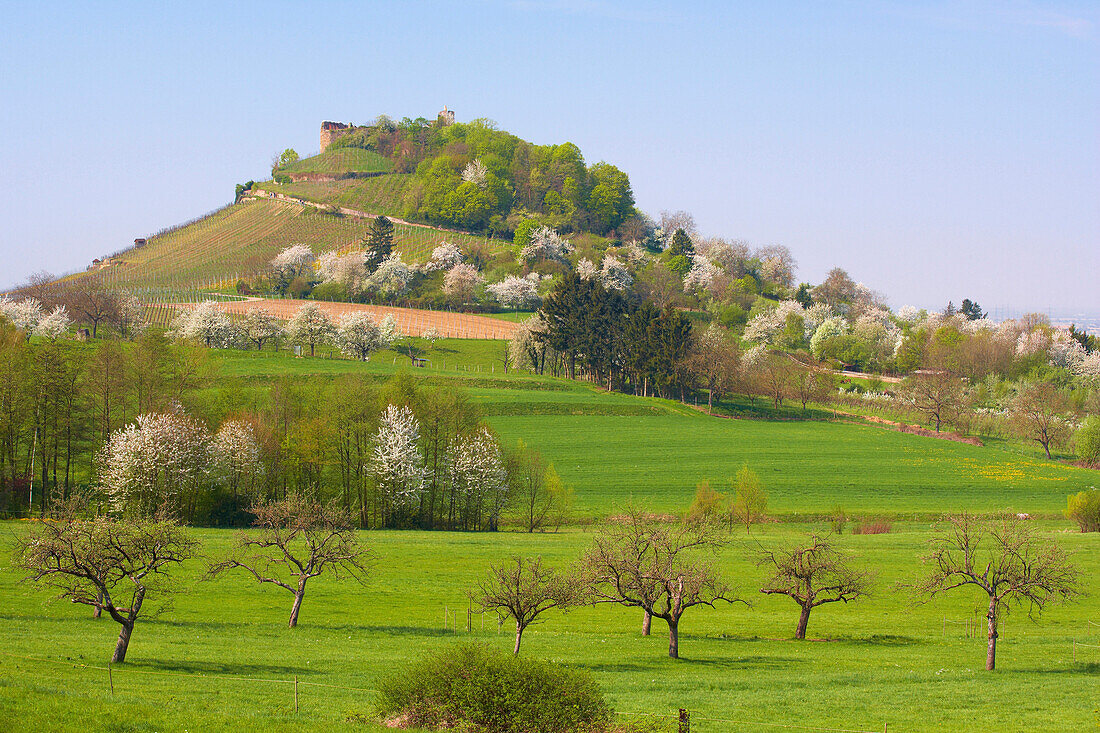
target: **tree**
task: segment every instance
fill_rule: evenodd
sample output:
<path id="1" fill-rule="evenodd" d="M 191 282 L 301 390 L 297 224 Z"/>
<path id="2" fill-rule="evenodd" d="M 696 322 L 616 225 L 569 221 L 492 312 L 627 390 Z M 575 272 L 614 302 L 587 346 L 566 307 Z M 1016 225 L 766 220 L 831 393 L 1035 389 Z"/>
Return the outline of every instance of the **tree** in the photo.
<path id="1" fill-rule="evenodd" d="M 544 612 L 554 608 L 567 609 L 577 603 L 580 596 L 577 584 L 548 567 L 543 566 L 541 557 L 524 559 L 520 556 L 513 556 L 507 561 L 491 567 L 487 578 L 481 581 L 477 591 L 473 596 L 482 611 L 502 612 L 516 621 L 516 634 L 513 654 L 518 654 L 523 633 Z"/>
<path id="2" fill-rule="evenodd" d="M 487 529 L 493 532 L 497 529 L 501 512 L 509 497 L 508 477 L 504 459 L 497 441 L 488 428 L 482 426 L 471 434 L 459 437 L 452 443 L 450 455 L 451 477 L 460 519 L 458 523 L 462 529 Z"/>
<path id="3" fill-rule="evenodd" d="M 271 260 L 271 265 L 275 278 L 278 282 L 277 288 L 283 290 L 293 281 L 298 278 L 304 278 L 310 271 L 315 260 L 315 256 L 311 248 L 304 244 L 293 244 L 285 248 Z"/>
<path id="4" fill-rule="evenodd" d="M 963 299 L 962 304 L 958 312 L 968 320 L 974 321 L 983 319 L 986 315 L 982 310 L 979 304 L 968 299 Z"/>
<path id="5" fill-rule="evenodd" d="M 946 525 L 940 527 L 930 542 L 932 552 L 924 559 L 931 569 L 916 587 L 918 594 L 929 599 L 943 592 L 966 586 L 977 587 L 988 597 L 986 670 L 995 669 L 999 616 L 1013 605 L 1028 604 L 1030 618 L 1038 617 L 1051 600 L 1066 601 L 1077 595 L 1078 571 L 1070 562 L 1067 554 L 1054 543 L 1043 540 L 1033 525 L 1012 515 L 1005 515 L 991 522 L 982 522 L 968 513 L 950 517 Z"/>
<path id="6" fill-rule="evenodd" d="M 708 522 L 661 524 L 632 507 L 620 520 L 606 524 L 598 532 L 591 547 L 582 559 L 590 602 L 604 602 L 642 609 L 648 617 L 664 619 L 669 629 L 669 657 L 678 658 L 678 630 L 682 616 L 690 608 L 701 605 L 714 607 L 717 602 L 746 602 L 735 597 L 719 577 L 712 556 L 722 543 L 714 525 Z"/>
<path id="7" fill-rule="evenodd" d="M 734 491 L 734 496 L 730 505 L 730 520 L 743 524 L 748 532 L 752 524 L 760 522 L 764 518 L 767 507 L 767 496 L 762 482 L 756 473 L 744 465 L 731 481 L 731 487 Z"/>
<path id="8" fill-rule="evenodd" d="M 341 317 L 336 332 L 336 339 L 342 352 L 354 358 L 364 361 L 369 360 L 370 354 L 389 345 L 384 337 L 382 330 L 369 314 L 363 311 L 353 311 Z"/>
<path id="9" fill-rule="evenodd" d="M 300 159 L 299 155 L 293 148 L 287 148 L 279 154 L 273 157 L 271 171 L 273 179 L 279 170 L 295 163 Z"/>
<path id="10" fill-rule="evenodd" d="M 773 571 L 760 590 L 764 595 L 779 594 L 788 596 L 800 606 L 801 611 L 795 635 L 796 639 L 805 640 L 809 616 L 813 608 L 828 603 L 854 601 L 869 594 L 870 574 L 852 568 L 828 540 L 812 534 L 806 543 L 786 549 L 765 552 L 758 561 L 759 566 L 768 567 Z"/>
<path id="11" fill-rule="evenodd" d="M 464 263 L 458 263 L 448 269 L 445 275 L 442 290 L 444 294 L 454 305 L 459 306 L 476 301 L 479 289 L 484 285 L 484 279 L 474 266 Z"/>
<path id="12" fill-rule="evenodd" d="M 712 411 L 715 394 L 720 399 L 725 392 L 731 388 L 736 378 L 738 364 L 736 347 L 725 328 L 712 322 L 695 341 L 688 358 L 691 369 L 701 377 L 701 381 L 708 393 L 708 411 Z"/>
<path id="13" fill-rule="evenodd" d="M 838 268 L 833 268 L 828 274 L 825 280 L 811 291 L 814 303 L 824 303 L 837 312 L 844 312 L 849 304 L 856 299 L 857 291 L 857 286 L 845 270 Z"/>
<path id="14" fill-rule="evenodd" d="M 258 351 L 262 350 L 264 343 L 278 336 L 280 330 L 278 322 L 273 313 L 265 308 L 252 308 L 247 311 L 241 325 L 241 332 L 248 341 L 256 345 Z"/>
<path id="15" fill-rule="evenodd" d="M 182 313 L 173 324 L 173 335 L 179 338 L 196 340 L 208 347 L 225 348 L 232 346 L 237 340 L 239 333 L 229 317 L 215 301 L 207 300 Z"/>
<path id="16" fill-rule="evenodd" d="M 812 365 L 807 368 L 798 369 L 794 372 L 792 382 L 795 393 L 801 404 L 803 413 L 807 413 L 808 402 L 823 402 L 835 391 L 835 384 L 832 375 L 818 371 L 818 365 Z"/>
<path id="17" fill-rule="evenodd" d="M 220 482 L 231 491 L 234 501 L 242 491 L 248 496 L 254 492 L 264 473 L 264 466 L 261 460 L 260 449 L 252 424 L 248 422 L 237 420 L 230 420 L 225 422 L 212 438 L 210 450 L 213 457 L 213 469 Z"/>
<path id="18" fill-rule="evenodd" d="M 63 292 L 61 297 L 67 308 L 79 322 L 91 324 L 91 336 L 96 339 L 99 325 L 104 322 L 110 322 L 117 319 L 123 295 L 106 289 L 98 279 L 90 277 L 83 277 L 76 280 Z"/>
<path id="19" fill-rule="evenodd" d="M 507 455 L 506 463 L 509 486 L 508 492 L 524 529 L 530 533 L 551 526 L 560 526 L 564 520 L 571 502 L 571 492 L 562 482 L 552 464 L 548 464 L 539 452 L 526 446 L 523 441 L 519 441 L 516 448 Z"/>
<path id="20" fill-rule="evenodd" d="M 420 424 L 410 407 L 388 404 L 382 414 L 371 453 L 371 470 L 382 501 L 382 523 L 385 528 L 397 522 L 400 514 L 406 514 L 415 506 L 424 486 L 427 474 L 418 444 L 420 436 Z"/>
<path id="21" fill-rule="evenodd" d="M 1081 532 L 1100 532 L 1100 490 L 1094 489 L 1089 489 L 1068 497 L 1065 513 L 1066 517 L 1078 524 Z"/>
<path id="22" fill-rule="evenodd" d="M 1009 412 L 1011 421 L 1016 431 L 1021 437 L 1038 442 L 1043 448 L 1048 459 L 1052 458 L 1050 448 L 1052 444 L 1059 445 L 1065 442 L 1069 434 L 1069 423 L 1063 418 L 1069 407 L 1069 403 L 1065 395 L 1055 386 L 1047 382 L 1032 382 L 1022 386 L 1009 403 Z"/>
<path id="23" fill-rule="evenodd" d="M 525 277 L 510 275 L 506 276 L 502 281 L 490 284 L 486 288 L 504 308 L 522 309 L 528 308 L 538 303 L 538 276 L 535 272 Z"/>
<path id="24" fill-rule="evenodd" d="M 238 534 L 235 551 L 226 559 L 209 567 L 208 574 L 213 577 L 227 570 L 239 568 L 251 573 L 258 582 L 274 584 L 291 592 L 294 597 L 288 626 L 295 629 L 308 580 L 328 572 L 336 579 L 348 576 L 361 583 L 366 579 L 368 552 L 359 542 L 347 512 L 333 505 L 325 506 L 300 494 L 290 494 L 285 499 L 255 505 L 252 510 L 256 517 L 254 524 L 259 531 L 255 535 L 244 531 Z"/>
<path id="25" fill-rule="evenodd" d="M 683 257 L 689 261 L 691 261 L 695 251 L 691 238 L 683 228 L 677 228 L 672 237 L 668 248 L 666 251 L 669 257 Z"/>
<path id="26" fill-rule="evenodd" d="M 296 311 L 287 324 L 286 333 L 290 339 L 309 346 L 311 357 L 315 355 L 315 347 L 331 340 L 335 334 L 335 328 L 329 316 L 317 302 L 306 302 Z"/>
<path id="27" fill-rule="evenodd" d="M 1074 443 L 1077 455 L 1080 460 L 1088 464 L 1093 465 L 1100 463 L 1100 416 L 1092 415 L 1086 418 L 1074 435 Z"/>
<path id="28" fill-rule="evenodd" d="M 372 273 L 391 255 L 393 248 L 394 225 L 386 216 L 378 216 L 371 222 L 366 240 L 364 240 L 365 262 L 368 273 Z"/>
<path id="29" fill-rule="evenodd" d="M 51 521 L 41 523 L 17 539 L 15 556 L 18 566 L 29 573 L 28 579 L 57 589 L 59 598 L 105 610 L 121 627 L 111 663 L 124 663 L 133 630 L 142 613 L 145 602 L 155 596 L 166 598 L 178 589 L 171 575 L 173 567 L 192 557 L 197 544 L 182 527 L 162 516 L 150 519 L 117 520 L 106 516 L 89 519 L 80 518 L 83 507 L 72 501 Z"/>
<path id="30" fill-rule="evenodd" d="M 57 340 L 67 333 L 71 325 L 71 321 L 64 305 L 58 305 L 47 315 L 42 318 L 36 325 L 33 331 L 34 335 L 52 342 Z"/>
<path id="31" fill-rule="evenodd" d="M 939 432 L 944 422 L 951 420 L 958 414 L 963 399 L 963 385 L 959 378 L 944 370 L 934 370 L 913 375 L 907 379 L 904 388 L 906 396 L 910 399 L 915 410 L 934 423 L 936 432 Z"/>

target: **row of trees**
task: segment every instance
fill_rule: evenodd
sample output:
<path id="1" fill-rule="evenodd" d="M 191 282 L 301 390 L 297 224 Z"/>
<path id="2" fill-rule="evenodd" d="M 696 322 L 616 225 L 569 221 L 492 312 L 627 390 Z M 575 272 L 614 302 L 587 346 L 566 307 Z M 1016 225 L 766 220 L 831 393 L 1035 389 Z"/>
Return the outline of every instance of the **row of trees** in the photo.
<path id="1" fill-rule="evenodd" d="M 596 604 L 614 604 L 643 611 L 642 635 L 648 635 L 652 617 L 665 621 L 669 635 L 668 656 L 679 658 L 679 629 L 684 614 L 692 607 L 744 602 L 722 578 L 718 566 L 726 534 L 711 522 L 666 523 L 635 509 L 599 528 L 590 547 L 568 572 L 548 568 L 540 558 L 514 557 L 492 568 L 471 596 L 483 609 L 515 620 L 514 653 L 518 654 L 524 631 L 548 610 Z M 86 516 L 88 505 L 75 498 L 60 505 L 51 522 L 43 522 L 17 540 L 15 557 L 30 579 L 53 587 L 63 598 L 93 607 L 97 618 L 104 609 L 121 627 L 112 662 L 124 662 L 131 635 L 147 601 L 168 599 L 180 586 L 173 569 L 196 555 L 198 544 L 187 531 L 163 513 L 130 521 Z M 1010 607 L 1024 605 L 1037 617 L 1050 602 L 1070 600 L 1080 592 L 1079 572 L 1062 549 L 1041 537 L 1032 525 L 1008 515 L 990 522 L 963 515 L 951 517 L 932 538 L 924 575 L 908 586 L 921 601 L 960 588 L 975 588 L 987 597 L 987 670 L 995 669 L 1000 616 Z M 228 556 L 209 562 L 209 577 L 236 570 L 250 574 L 257 582 L 282 587 L 294 596 L 288 626 L 296 627 L 309 581 L 324 574 L 364 582 L 372 556 L 353 530 L 349 513 L 334 505 L 326 506 L 298 494 L 254 506 L 255 532 L 241 532 Z M 870 594 L 874 576 L 851 562 L 829 537 L 813 534 L 788 546 L 759 549 L 753 559 L 767 571 L 758 591 L 766 595 L 787 595 L 800 608 L 794 638 L 805 639 L 811 610 L 824 604 L 855 601 Z"/>
<path id="2" fill-rule="evenodd" d="M 679 627 L 683 616 L 691 607 L 750 602 L 733 592 L 719 572 L 719 552 L 727 544 L 725 532 L 711 522 L 666 523 L 635 509 L 600 528 L 590 547 L 572 567 L 559 571 L 544 565 L 541 558 L 514 557 L 492 568 L 471 596 L 482 608 L 514 619 L 516 632 L 514 652 L 518 654 L 524 631 L 546 611 L 595 604 L 614 604 L 643 611 L 642 634 L 648 635 L 652 617 L 667 622 L 670 657 L 679 657 Z M 938 528 L 924 561 L 928 571 L 906 587 L 919 602 L 959 588 L 974 588 L 986 597 L 987 643 L 986 669 L 994 670 L 1000 618 L 1009 607 L 1024 605 L 1036 617 L 1050 602 L 1070 600 L 1080 592 L 1079 573 L 1064 550 L 1043 538 L 1033 526 L 1011 515 L 986 522 L 966 514 L 951 517 Z M 811 611 L 824 604 L 855 601 L 871 593 L 874 575 L 850 561 L 830 537 L 814 534 L 784 547 L 760 548 L 751 559 L 766 571 L 758 592 L 790 597 L 800 609 L 794 638 L 805 639 Z"/>

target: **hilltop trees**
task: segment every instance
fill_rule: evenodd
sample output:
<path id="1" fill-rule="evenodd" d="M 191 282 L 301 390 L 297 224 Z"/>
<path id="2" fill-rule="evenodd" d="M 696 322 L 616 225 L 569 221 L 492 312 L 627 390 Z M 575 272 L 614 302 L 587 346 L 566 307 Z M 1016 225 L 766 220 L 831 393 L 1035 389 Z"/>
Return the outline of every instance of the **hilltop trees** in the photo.
<path id="1" fill-rule="evenodd" d="M 157 597 L 166 598 L 179 589 L 172 576 L 173 568 L 193 556 L 197 542 L 182 528 L 164 516 L 119 520 L 104 516 L 88 519 L 82 518 L 85 507 L 76 501 L 64 505 L 52 521 L 39 523 L 16 539 L 15 555 L 18 566 L 28 573 L 27 579 L 55 588 L 60 598 L 105 610 L 121 627 L 111 662 L 124 663 L 132 634 L 147 602 Z"/>
<path id="2" fill-rule="evenodd" d="M 1078 594 L 1078 572 L 1064 551 L 1052 542 L 1044 541 L 1034 526 L 1010 514 L 988 524 L 966 513 L 950 518 L 931 541 L 931 552 L 925 559 L 930 571 L 916 587 L 917 592 L 927 598 L 958 588 L 970 586 L 988 596 L 986 670 L 995 670 L 999 617 L 1010 606 L 1028 604 L 1029 615 L 1038 616 L 1052 600 L 1066 601 Z"/>
<path id="3" fill-rule="evenodd" d="M 840 602 L 847 603 L 868 595 L 870 578 L 867 573 L 853 568 L 829 541 L 816 535 L 811 535 L 806 543 L 782 550 L 766 551 L 758 561 L 759 565 L 769 568 L 771 574 L 761 589 L 761 593 L 786 595 L 796 602 L 801 610 L 794 637 L 799 640 L 805 639 L 809 617 L 813 608 L 827 603 Z"/>
<path id="4" fill-rule="evenodd" d="M 208 572 L 211 577 L 230 569 L 242 569 L 248 572 L 260 583 L 277 585 L 291 592 L 294 598 L 288 624 L 290 628 L 296 628 L 308 581 L 327 572 L 337 579 L 345 575 L 362 583 L 366 577 L 368 553 L 359 543 L 347 513 L 331 504 L 327 506 L 298 494 L 292 494 L 281 500 L 259 504 L 253 507 L 258 534 L 243 532 L 238 535 L 236 548 L 228 558 L 211 566 Z"/>

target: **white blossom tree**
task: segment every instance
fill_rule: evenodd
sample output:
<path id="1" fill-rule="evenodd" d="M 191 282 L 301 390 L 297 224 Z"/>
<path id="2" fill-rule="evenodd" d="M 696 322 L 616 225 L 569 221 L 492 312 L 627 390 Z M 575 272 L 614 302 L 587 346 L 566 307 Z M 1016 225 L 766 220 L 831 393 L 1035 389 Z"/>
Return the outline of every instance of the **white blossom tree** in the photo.
<path id="1" fill-rule="evenodd" d="M 368 361 L 371 353 L 387 347 L 390 342 L 386 340 L 381 328 L 368 313 L 361 311 L 353 311 L 341 317 L 336 334 L 336 339 L 341 351 L 347 355 L 362 361 Z"/>
<path id="2" fill-rule="evenodd" d="M 35 335 L 50 341 L 55 341 L 67 333 L 71 325 L 71 320 L 66 309 L 63 305 L 58 305 L 50 313 L 39 320 L 32 331 Z"/>
<path id="3" fill-rule="evenodd" d="M 510 275 L 500 282 L 488 285 L 487 289 L 500 304 L 506 308 L 523 309 L 537 304 L 539 299 L 537 290 L 539 279 L 537 273 L 532 273 L 525 277 Z"/>
<path id="4" fill-rule="evenodd" d="M 275 276 L 285 282 L 289 282 L 297 277 L 301 277 L 309 273 L 315 260 L 315 256 L 311 248 L 304 244 L 293 244 L 284 249 L 272 259 L 271 264 Z"/>
<path id="5" fill-rule="evenodd" d="M 253 308 L 246 313 L 240 327 L 241 333 L 248 342 L 255 344 L 258 351 L 262 350 L 264 343 L 277 337 L 281 331 L 279 323 L 275 316 L 270 310 L 263 308 Z"/>
<path id="6" fill-rule="evenodd" d="M 457 244 L 446 241 L 442 241 L 439 245 L 434 248 L 430 260 L 425 266 L 424 270 L 442 270 L 449 271 L 454 267 L 465 261 L 465 256 Z"/>
<path id="7" fill-rule="evenodd" d="M 452 303 L 460 305 L 476 301 L 479 289 L 484 285 L 484 279 L 474 266 L 464 263 L 460 263 L 451 267 L 444 276 L 443 292 Z"/>
<path id="8" fill-rule="evenodd" d="M 582 280 L 591 280 L 596 277 L 597 271 L 595 263 L 591 260 L 585 257 L 581 257 L 577 262 L 575 268 L 576 273 Z"/>
<path id="9" fill-rule="evenodd" d="M 567 257 L 574 249 L 570 243 L 548 227 L 540 227 L 531 233 L 529 244 L 521 250 L 521 258 L 527 262 L 550 261 L 567 262 Z"/>
<path id="10" fill-rule="evenodd" d="M 462 179 L 466 182 L 472 183 L 476 185 L 480 188 L 484 188 L 486 184 L 489 171 L 483 162 L 479 158 L 469 162 L 465 167 L 462 173 Z"/>
<path id="11" fill-rule="evenodd" d="M 692 267 L 684 277 L 684 292 L 691 292 L 703 290 L 709 287 L 719 272 L 718 268 L 705 256 L 700 254 L 695 254 L 692 258 Z"/>
<path id="12" fill-rule="evenodd" d="M 317 302 L 305 302 L 294 314 L 286 326 L 286 334 L 290 340 L 309 346 L 311 356 L 315 355 L 315 346 L 331 341 L 335 334 L 335 328 L 331 319 Z"/>
<path id="13" fill-rule="evenodd" d="M 5 296 L 0 299 L 0 313 L 17 328 L 29 336 L 43 317 L 43 310 L 40 302 L 34 298 L 27 298 L 16 301 Z"/>
<path id="14" fill-rule="evenodd" d="M 199 492 L 208 485 L 211 468 L 210 433 L 202 422 L 180 411 L 163 413 L 148 413 L 138 416 L 134 422 L 114 432 L 99 454 L 97 462 L 100 485 L 108 497 L 114 512 L 131 516 L 150 517 L 165 506 L 189 519 L 193 516 Z"/>
<path id="15" fill-rule="evenodd" d="M 222 425 L 212 438 L 211 447 L 214 473 L 220 482 L 231 491 L 235 500 L 241 495 L 253 500 L 264 472 L 264 467 L 253 427 L 250 423 L 240 420 L 229 420 Z"/>
<path id="16" fill-rule="evenodd" d="M 413 272 L 403 260 L 400 253 L 394 252 L 387 256 L 367 280 L 367 286 L 384 299 L 391 300 L 405 294 L 413 277 Z"/>
<path id="17" fill-rule="evenodd" d="M 228 348 L 236 344 L 239 333 L 228 316 L 215 301 L 209 300 L 201 303 L 179 315 L 173 324 L 172 335 L 181 339 L 193 339 L 213 348 Z"/>
<path id="18" fill-rule="evenodd" d="M 335 251 L 329 251 L 319 256 L 314 266 L 317 277 L 323 283 L 334 283 L 342 286 L 351 294 L 356 294 L 363 291 L 368 275 L 365 256 L 363 252 L 359 251 L 341 255 Z"/>
<path id="19" fill-rule="evenodd" d="M 427 476 L 427 471 L 418 444 L 420 433 L 419 422 L 410 408 L 391 404 L 383 411 L 371 454 L 371 469 L 383 508 L 383 526 L 393 526 L 398 520 L 399 515 L 415 507 L 424 487 Z"/>
<path id="20" fill-rule="evenodd" d="M 119 293 L 116 316 L 116 326 L 123 337 L 139 335 L 147 325 L 144 315 L 144 309 L 139 299 L 131 293 Z"/>
<path id="21" fill-rule="evenodd" d="M 500 514 L 504 507 L 508 496 L 507 472 L 505 468 L 502 454 L 495 436 L 484 426 L 470 435 L 461 437 L 452 445 L 451 469 L 453 485 L 462 498 L 461 523 L 463 529 L 477 529 L 484 528 L 492 531 L 497 529 Z"/>
<path id="22" fill-rule="evenodd" d="M 826 319 L 818 326 L 813 335 L 810 342 L 811 353 L 817 358 L 821 358 L 825 344 L 828 339 L 846 334 L 848 330 L 847 322 L 841 317 L 835 316 Z"/>
<path id="23" fill-rule="evenodd" d="M 633 278 L 626 266 L 623 262 L 613 255 L 606 255 L 602 261 L 599 276 L 601 283 L 610 290 L 627 291 L 633 283 Z"/>

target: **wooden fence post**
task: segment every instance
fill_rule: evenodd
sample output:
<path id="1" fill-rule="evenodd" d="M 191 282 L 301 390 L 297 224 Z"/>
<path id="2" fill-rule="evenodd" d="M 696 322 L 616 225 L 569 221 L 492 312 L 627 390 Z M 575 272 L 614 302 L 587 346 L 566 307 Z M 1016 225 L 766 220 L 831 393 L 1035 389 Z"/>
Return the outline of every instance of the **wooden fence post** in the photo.
<path id="1" fill-rule="evenodd" d="M 690 733 L 690 725 L 689 714 L 687 709 L 679 709 L 678 728 L 678 733 Z"/>
<path id="2" fill-rule="evenodd" d="M 298 714 L 299 710 L 298 684 L 298 678 L 296 674 L 294 677 L 294 697 L 295 713 Z"/>
<path id="3" fill-rule="evenodd" d="M 114 695 L 113 676 L 112 670 L 110 661 L 108 663 L 107 668 L 109 679 L 110 691 L 112 696 Z"/>

